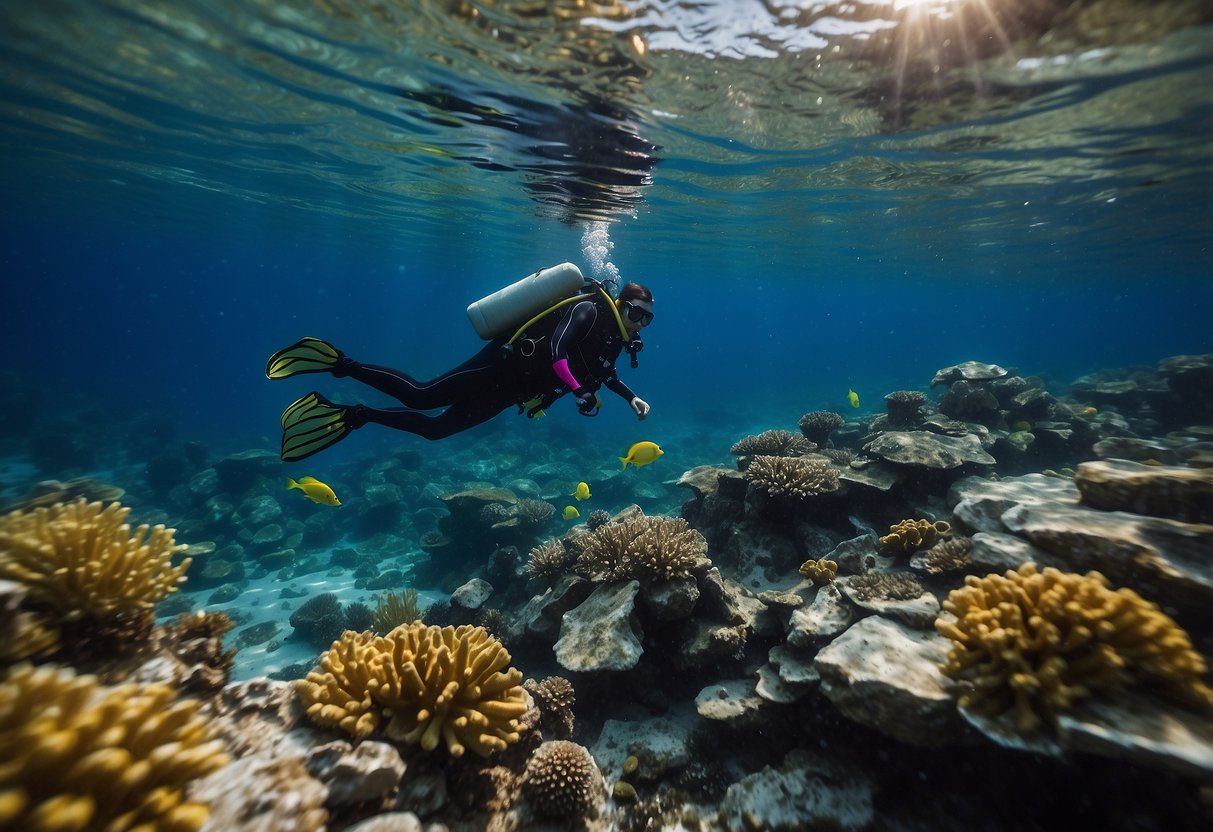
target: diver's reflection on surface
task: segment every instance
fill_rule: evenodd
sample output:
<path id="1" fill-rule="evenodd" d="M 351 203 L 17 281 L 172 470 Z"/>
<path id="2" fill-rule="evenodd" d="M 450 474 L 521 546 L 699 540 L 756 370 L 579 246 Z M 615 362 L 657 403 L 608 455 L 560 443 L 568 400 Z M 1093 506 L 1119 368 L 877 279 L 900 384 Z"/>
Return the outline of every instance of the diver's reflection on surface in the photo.
<path id="1" fill-rule="evenodd" d="M 631 213 L 643 199 L 642 189 L 652 182 L 652 170 L 659 161 L 658 147 L 641 136 L 635 116 L 619 105 L 600 100 L 574 104 L 555 105 L 510 95 L 485 95 L 491 106 L 449 92 L 400 90 L 400 97 L 423 106 L 424 111 L 413 115 L 449 128 L 454 118 L 459 127 L 490 128 L 496 134 L 473 143 L 481 153 L 454 154 L 456 158 L 486 170 L 525 173 L 524 187 L 543 210 L 570 224 L 615 218 Z M 497 131 L 514 136 L 510 142 Z"/>

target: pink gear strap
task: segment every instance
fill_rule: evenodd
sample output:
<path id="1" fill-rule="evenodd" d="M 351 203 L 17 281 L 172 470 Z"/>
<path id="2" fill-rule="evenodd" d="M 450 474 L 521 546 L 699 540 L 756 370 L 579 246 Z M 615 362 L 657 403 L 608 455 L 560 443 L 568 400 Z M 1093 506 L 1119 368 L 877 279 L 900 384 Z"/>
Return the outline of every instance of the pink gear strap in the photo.
<path id="1" fill-rule="evenodd" d="M 552 368 L 561 381 L 565 383 L 571 390 L 575 391 L 581 387 L 569 368 L 569 363 L 567 358 L 561 358 L 553 363 Z"/>

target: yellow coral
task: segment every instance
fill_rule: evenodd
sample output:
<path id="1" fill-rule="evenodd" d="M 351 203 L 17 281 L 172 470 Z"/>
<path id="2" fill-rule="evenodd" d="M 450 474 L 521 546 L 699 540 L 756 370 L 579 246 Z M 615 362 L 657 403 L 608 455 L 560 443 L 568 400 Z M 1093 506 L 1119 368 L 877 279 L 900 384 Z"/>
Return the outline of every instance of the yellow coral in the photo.
<path id="1" fill-rule="evenodd" d="M 374 629 L 378 632 L 385 633 L 402 624 L 408 623 L 422 618 L 418 592 L 414 589 L 405 589 L 398 593 L 388 592 L 376 596 L 376 606 L 373 612 L 372 621 Z"/>
<path id="2" fill-rule="evenodd" d="M 817 587 L 834 581 L 837 573 L 838 566 L 835 561 L 824 559 L 815 560 L 811 559 L 804 562 L 799 569 L 799 574 L 808 579 Z"/>
<path id="3" fill-rule="evenodd" d="M 206 806 L 185 800 L 185 784 L 225 766 L 228 760 L 219 742 L 207 742 L 205 723 L 196 718 L 197 701 L 174 701 L 174 690 L 166 685 L 103 687 L 92 676 L 76 676 L 66 669 L 15 667 L 0 685 L 0 828 L 34 831 L 99 829 L 151 832 L 199 829 L 209 815 Z"/>
<path id="4" fill-rule="evenodd" d="M 1193 648 L 1188 634 L 1154 604 L 1126 588 L 1112 590 L 1101 573 L 1071 574 L 1050 567 L 1039 573 L 1030 562 L 1004 575 L 968 576 L 965 587 L 952 591 L 942 607 L 958 620 L 936 620 L 937 630 L 954 641 L 942 671 L 951 678 L 972 682 L 972 687 L 960 699 L 961 706 L 990 716 L 1013 710 L 1017 728 L 1025 734 L 1037 730 L 1045 720 L 1100 691 L 1112 691 L 1137 682 L 1157 682 L 1177 697 L 1200 708 L 1213 708 L 1213 692 L 1200 678 L 1208 670 L 1204 660 Z"/>
<path id="5" fill-rule="evenodd" d="M 85 619 L 102 621 L 125 615 L 150 615 L 156 604 L 183 584 L 190 557 L 173 567 L 172 557 L 188 548 L 174 543 L 174 530 L 140 525 L 133 533 L 125 521 L 131 510 L 116 503 L 105 506 L 79 500 L 25 512 L 15 511 L 0 518 L 0 576 L 24 584 L 30 602 L 51 611 L 61 622 Z"/>
<path id="6" fill-rule="evenodd" d="M 294 684 L 309 717 L 322 726 L 339 727 L 358 739 L 368 736 L 386 719 L 386 736 L 431 751 L 443 740 L 452 756 L 459 757 L 469 748 L 484 758 L 519 739 L 517 720 L 527 709 L 519 670 L 505 667 L 511 662 L 509 652 L 480 626 L 436 627 L 418 621 L 397 627 L 385 636 L 347 631 L 320 660 L 319 668 Z"/>
<path id="7" fill-rule="evenodd" d="M 706 556 L 708 542 L 682 518 L 638 516 L 602 526 L 583 538 L 577 564 L 578 570 L 595 581 L 611 581 L 631 579 L 665 581 L 677 577 L 684 577 L 699 559 Z"/>
<path id="8" fill-rule="evenodd" d="M 890 534 L 879 538 L 880 550 L 885 555 L 909 553 L 930 547 L 951 533 L 951 525 L 944 521 L 916 520 L 906 519 L 890 527 Z"/>

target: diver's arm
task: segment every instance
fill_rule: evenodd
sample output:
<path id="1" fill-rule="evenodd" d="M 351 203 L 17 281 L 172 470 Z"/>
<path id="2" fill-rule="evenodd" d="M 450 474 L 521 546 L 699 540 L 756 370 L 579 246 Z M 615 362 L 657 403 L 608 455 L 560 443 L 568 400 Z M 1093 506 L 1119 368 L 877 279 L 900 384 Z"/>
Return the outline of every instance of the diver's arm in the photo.
<path id="1" fill-rule="evenodd" d="M 575 392 L 583 387 L 573 374 L 569 366 L 569 352 L 572 345 L 580 341 L 591 329 L 596 321 L 598 313 L 596 305 L 589 301 L 583 301 L 576 304 L 561 320 L 551 338 L 551 354 L 553 371 L 562 382 Z"/>

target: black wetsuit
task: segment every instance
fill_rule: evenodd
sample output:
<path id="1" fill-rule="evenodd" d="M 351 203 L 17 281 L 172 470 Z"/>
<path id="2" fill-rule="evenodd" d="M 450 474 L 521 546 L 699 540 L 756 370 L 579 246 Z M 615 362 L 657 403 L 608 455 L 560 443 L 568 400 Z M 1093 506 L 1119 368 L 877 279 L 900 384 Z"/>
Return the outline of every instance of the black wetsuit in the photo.
<path id="1" fill-rule="evenodd" d="M 405 408 L 380 409 L 358 404 L 348 408 L 347 420 L 353 428 L 371 422 L 432 439 L 444 438 L 485 422 L 510 407 L 539 398 L 543 408 L 570 391 L 551 367 L 560 358 L 567 358 L 571 372 L 584 389 L 596 391 L 601 384 L 629 401 L 636 395 L 617 377 L 615 363 L 625 343 L 616 320 L 604 297 L 584 300 L 551 314 L 531 327 L 526 336 L 508 347 L 502 338 L 490 342 L 468 361 L 425 383 L 394 369 L 342 359 L 333 371 L 334 376 L 354 378 L 400 401 Z M 442 413 L 431 415 L 420 411 L 446 407 Z"/>

